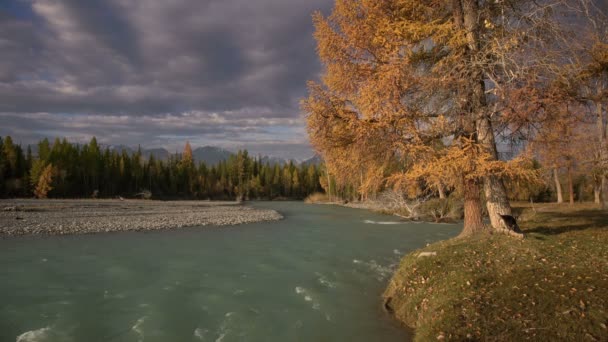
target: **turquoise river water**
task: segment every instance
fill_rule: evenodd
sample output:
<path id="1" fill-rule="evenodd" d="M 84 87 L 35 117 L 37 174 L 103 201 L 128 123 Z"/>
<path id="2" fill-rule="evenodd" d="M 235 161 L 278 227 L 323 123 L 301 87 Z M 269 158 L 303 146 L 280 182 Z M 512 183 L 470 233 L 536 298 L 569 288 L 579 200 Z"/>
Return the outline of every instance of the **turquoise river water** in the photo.
<path id="1" fill-rule="evenodd" d="M 88 342 L 123 341 L 145 342 L 164 341 L 402 341 L 411 339 L 409 334 L 382 311 L 380 296 L 403 254 L 432 242 L 455 236 L 461 228 L 457 225 L 400 223 L 396 218 L 344 207 L 311 205 L 295 202 L 260 202 L 252 205 L 276 209 L 286 217 L 282 221 L 221 228 L 210 227 L 146 233 L 120 233 L 57 237 L 29 237 L 0 240 L 0 341 Z"/>

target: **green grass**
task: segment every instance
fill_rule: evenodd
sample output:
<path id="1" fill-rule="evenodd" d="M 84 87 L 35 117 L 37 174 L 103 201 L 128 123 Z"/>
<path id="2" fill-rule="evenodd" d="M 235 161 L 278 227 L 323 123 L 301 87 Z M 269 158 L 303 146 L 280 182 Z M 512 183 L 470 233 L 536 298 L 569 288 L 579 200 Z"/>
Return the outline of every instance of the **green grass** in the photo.
<path id="1" fill-rule="evenodd" d="M 598 210 L 589 205 L 536 205 L 536 213 L 523 205 L 519 206 L 521 227 L 527 238 L 520 240 L 502 235 L 480 236 L 463 239 L 453 239 L 428 246 L 405 257 L 385 293 L 385 298 L 391 298 L 389 305 L 399 320 L 416 329 L 415 340 L 420 341 L 439 340 L 558 341 L 608 341 L 608 216 L 608 212 Z M 435 251 L 437 256 L 417 257 L 420 251 Z"/>

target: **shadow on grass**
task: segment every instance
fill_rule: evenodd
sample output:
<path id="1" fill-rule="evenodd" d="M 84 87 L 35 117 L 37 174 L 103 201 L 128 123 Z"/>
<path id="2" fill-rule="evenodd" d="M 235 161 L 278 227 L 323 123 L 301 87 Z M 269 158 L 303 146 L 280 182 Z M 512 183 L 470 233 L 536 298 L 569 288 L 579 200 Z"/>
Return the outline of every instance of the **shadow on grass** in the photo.
<path id="1" fill-rule="evenodd" d="M 565 212 L 552 212 L 546 213 L 546 218 L 557 223 L 557 226 L 546 225 L 536 220 L 537 223 L 541 223 L 541 225 L 530 229 L 525 229 L 524 233 L 536 233 L 546 235 L 556 235 L 568 232 L 579 231 L 590 229 L 608 229 L 608 212 L 597 210 L 577 210 L 579 211 Z"/>

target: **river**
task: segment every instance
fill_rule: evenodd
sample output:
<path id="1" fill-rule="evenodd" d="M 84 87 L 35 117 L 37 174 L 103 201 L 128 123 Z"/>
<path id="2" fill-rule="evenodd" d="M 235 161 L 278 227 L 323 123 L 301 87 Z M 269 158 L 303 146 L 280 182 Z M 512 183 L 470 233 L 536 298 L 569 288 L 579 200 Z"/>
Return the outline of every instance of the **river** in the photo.
<path id="1" fill-rule="evenodd" d="M 0 341 L 88 342 L 99 341 L 170 342 L 197 341 L 401 341 L 410 339 L 409 333 L 382 312 L 380 296 L 403 254 L 430 243 L 457 235 L 462 226 L 424 223 L 402 223 L 393 217 L 337 206 L 307 205 L 300 202 L 259 202 L 252 205 L 279 210 L 286 218 L 281 221 L 220 228 L 208 227 L 146 233 L 130 232 L 58 237 L 26 237 L 0 240 Z"/>

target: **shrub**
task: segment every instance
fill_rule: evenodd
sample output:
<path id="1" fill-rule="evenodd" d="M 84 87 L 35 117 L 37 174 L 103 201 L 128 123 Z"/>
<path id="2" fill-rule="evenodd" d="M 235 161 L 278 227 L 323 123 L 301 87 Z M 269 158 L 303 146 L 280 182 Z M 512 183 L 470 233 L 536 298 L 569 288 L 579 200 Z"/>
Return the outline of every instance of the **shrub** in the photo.
<path id="1" fill-rule="evenodd" d="M 420 208 L 420 213 L 425 217 L 437 222 L 442 222 L 462 219 L 464 213 L 463 202 L 461 198 L 454 195 L 452 195 L 447 198 L 442 199 L 436 198 L 427 201 L 422 204 Z"/>
<path id="2" fill-rule="evenodd" d="M 324 203 L 329 201 L 327 195 L 323 193 L 318 193 L 318 192 L 310 195 L 305 199 L 305 203 Z"/>

